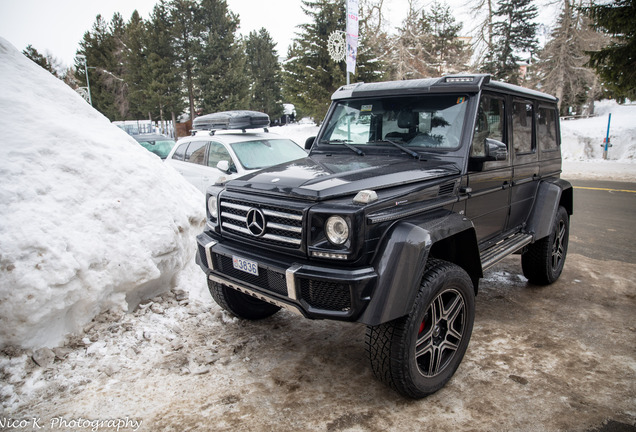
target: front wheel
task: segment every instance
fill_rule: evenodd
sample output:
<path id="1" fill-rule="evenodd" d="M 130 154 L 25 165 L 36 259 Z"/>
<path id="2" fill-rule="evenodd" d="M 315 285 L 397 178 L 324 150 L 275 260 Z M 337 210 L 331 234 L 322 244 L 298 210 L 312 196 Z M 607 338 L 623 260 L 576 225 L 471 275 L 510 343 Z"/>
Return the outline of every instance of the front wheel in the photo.
<path id="1" fill-rule="evenodd" d="M 280 310 L 280 307 L 268 303 L 261 300 L 235 290 L 225 285 L 208 280 L 208 286 L 211 294 L 216 303 L 224 309 L 237 317 L 252 320 L 256 320 L 266 318 L 274 314 Z"/>
<path id="2" fill-rule="evenodd" d="M 366 335 L 367 350 L 375 376 L 405 396 L 415 398 L 421 398 L 440 390 L 452 377 L 462 360 L 468 345 L 472 331 L 475 312 L 474 289 L 471 279 L 465 271 L 457 265 L 439 260 L 429 260 L 428 264 L 412 309 L 407 316 L 376 326 L 369 326 Z"/>
<path id="3" fill-rule="evenodd" d="M 558 279 L 563 269 L 568 249 L 569 229 L 569 215 L 564 207 L 559 207 L 555 216 L 550 234 L 530 245 L 521 257 L 523 274 L 532 284 L 539 285 L 547 285 L 552 283 Z"/>

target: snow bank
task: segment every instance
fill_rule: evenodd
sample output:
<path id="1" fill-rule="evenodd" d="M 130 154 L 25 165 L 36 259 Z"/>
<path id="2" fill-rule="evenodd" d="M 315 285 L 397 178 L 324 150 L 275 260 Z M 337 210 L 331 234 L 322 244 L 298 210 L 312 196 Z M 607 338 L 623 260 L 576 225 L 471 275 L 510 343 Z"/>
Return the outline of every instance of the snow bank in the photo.
<path id="1" fill-rule="evenodd" d="M 202 230 L 205 216 L 202 195 L 178 174 L 91 107 L 68 86 L 26 58 L 5 40 L 0 37 L 0 128 L 2 132 L 0 166 L 0 346 L 13 345 L 28 348 L 58 345 L 68 333 L 77 331 L 101 311 L 114 307 L 130 310 L 140 302 L 174 286 L 178 273 L 194 258 L 194 236 Z"/>
<path id="2" fill-rule="evenodd" d="M 609 114 L 612 114 L 610 125 L 610 140 L 611 146 L 608 153 L 610 161 L 616 161 L 620 163 L 636 163 L 636 105 L 620 105 L 611 99 L 595 103 L 596 116 L 587 119 L 567 120 L 561 120 L 562 150 L 563 159 L 567 161 L 603 161 L 603 145 L 607 132 Z"/>

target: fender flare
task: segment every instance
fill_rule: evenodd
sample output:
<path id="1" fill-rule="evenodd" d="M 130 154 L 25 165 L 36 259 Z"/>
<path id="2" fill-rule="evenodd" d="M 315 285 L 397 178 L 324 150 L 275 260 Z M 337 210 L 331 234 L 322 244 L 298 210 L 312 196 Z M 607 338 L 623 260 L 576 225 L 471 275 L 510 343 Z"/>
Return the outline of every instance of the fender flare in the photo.
<path id="1" fill-rule="evenodd" d="M 528 218 L 527 231 L 534 235 L 534 242 L 549 235 L 557 211 L 560 206 L 564 206 L 569 216 L 573 214 L 573 200 L 572 185 L 565 180 L 559 179 L 545 180 L 539 184 L 533 207 Z"/>
<path id="2" fill-rule="evenodd" d="M 368 325 L 378 325 L 403 316 L 409 313 L 420 286 L 420 282 L 423 276 L 426 261 L 433 245 L 439 241 L 463 232 L 472 231 L 472 236 L 475 240 L 474 245 L 477 252 L 477 246 L 473 223 L 462 215 L 444 210 L 440 210 L 428 215 L 424 218 L 411 218 L 396 222 L 387 232 L 381 242 L 374 264 L 378 277 L 376 286 L 369 304 L 358 321 Z"/>

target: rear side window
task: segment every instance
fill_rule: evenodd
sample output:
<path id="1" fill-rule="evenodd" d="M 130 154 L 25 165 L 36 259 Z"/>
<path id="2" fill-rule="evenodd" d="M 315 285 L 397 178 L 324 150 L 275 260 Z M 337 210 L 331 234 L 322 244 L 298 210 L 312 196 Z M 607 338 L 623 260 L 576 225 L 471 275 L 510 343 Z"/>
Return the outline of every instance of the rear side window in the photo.
<path id="1" fill-rule="evenodd" d="M 185 161 L 196 164 L 205 165 L 205 156 L 206 142 L 198 142 L 194 141 L 196 142 L 191 142 L 185 154 Z"/>
<path id="2" fill-rule="evenodd" d="M 516 154 L 532 153 L 536 147 L 533 142 L 533 121 L 534 111 L 532 102 L 516 100 L 513 103 L 513 117 L 512 128 L 514 149 Z"/>
<path id="3" fill-rule="evenodd" d="M 183 161 L 184 159 L 185 153 L 189 143 L 186 142 L 178 146 L 173 155 L 172 158 L 173 159 L 179 160 Z"/>
<path id="4" fill-rule="evenodd" d="M 548 107 L 539 107 L 537 115 L 537 131 L 539 147 L 541 151 L 550 151 L 558 149 L 557 120 L 556 111 L 554 108 Z"/>
<path id="5" fill-rule="evenodd" d="M 500 98 L 489 95 L 483 95 L 479 105 L 470 156 L 475 157 L 480 157 L 485 156 L 485 140 L 488 138 L 502 142 L 506 141 L 504 137 L 504 125 L 505 121 L 504 108 L 504 100 Z"/>

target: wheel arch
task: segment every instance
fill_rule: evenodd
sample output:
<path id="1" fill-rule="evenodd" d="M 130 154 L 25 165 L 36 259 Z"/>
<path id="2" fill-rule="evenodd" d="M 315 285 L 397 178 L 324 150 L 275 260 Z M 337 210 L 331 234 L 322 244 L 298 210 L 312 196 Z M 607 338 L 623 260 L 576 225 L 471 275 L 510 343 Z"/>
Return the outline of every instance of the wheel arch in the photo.
<path id="1" fill-rule="evenodd" d="M 381 242 L 374 264 L 378 277 L 377 283 L 370 302 L 358 321 L 368 325 L 377 325 L 406 315 L 410 310 L 417 294 L 427 261 L 429 256 L 451 262 L 463 268 L 469 275 L 474 285 L 476 294 L 478 280 L 482 275 L 477 242 L 474 227 L 471 221 L 459 214 L 446 211 L 440 211 L 421 219 L 415 218 L 396 222 L 388 231 Z"/>
<path id="2" fill-rule="evenodd" d="M 533 207 L 528 218 L 527 227 L 527 231 L 533 234 L 535 241 L 545 237 L 550 234 L 550 229 L 555 216 L 559 207 L 563 206 L 570 217 L 573 213 L 573 189 L 570 183 L 562 179 L 545 180 L 539 184 Z"/>

